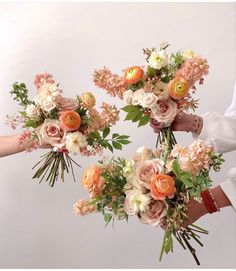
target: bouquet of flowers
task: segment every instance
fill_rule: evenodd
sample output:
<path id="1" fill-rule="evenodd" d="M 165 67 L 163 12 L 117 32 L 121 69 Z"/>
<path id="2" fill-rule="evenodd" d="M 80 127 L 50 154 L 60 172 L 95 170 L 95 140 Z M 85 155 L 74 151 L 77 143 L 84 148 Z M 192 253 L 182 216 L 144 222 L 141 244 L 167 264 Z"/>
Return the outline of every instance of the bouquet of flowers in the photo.
<path id="1" fill-rule="evenodd" d="M 188 248 L 196 260 L 197 264 L 200 264 L 198 260 L 194 249 L 190 243 L 191 240 L 196 242 L 202 246 L 199 234 L 207 234 L 207 231 L 193 224 L 185 228 L 182 225 L 188 218 L 186 210 L 186 203 L 193 198 L 201 202 L 200 192 L 211 186 L 211 180 L 209 174 L 212 167 L 215 171 L 219 171 L 222 161 L 221 154 L 217 154 L 212 145 L 206 145 L 200 140 L 196 140 L 190 145 L 186 147 L 177 144 L 168 156 L 166 156 L 166 146 L 162 144 L 158 150 L 153 150 L 142 147 L 138 149 L 132 159 L 128 160 L 121 158 L 108 160 L 103 158 L 99 165 L 91 165 L 84 173 L 82 179 L 82 184 L 89 193 L 89 199 L 85 200 L 81 199 L 74 205 L 74 211 L 75 215 L 84 215 L 96 212 L 101 212 L 107 225 L 112 220 L 116 219 L 120 220 L 124 219 L 128 220 L 129 216 L 137 216 L 140 222 L 151 225 L 156 227 L 160 225 L 165 228 L 164 238 L 160 254 L 160 261 L 163 253 L 173 251 L 173 237 L 175 237 L 184 249 Z"/>
<path id="2" fill-rule="evenodd" d="M 40 178 L 40 182 L 44 179 L 49 182 L 49 186 L 53 186 L 59 175 L 62 181 L 64 181 L 64 173 L 71 170 L 75 181 L 75 178 L 72 163 L 79 165 L 71 158 L 70 154 L 86 156 L 100 154 L 105 147 L 113 152 L 113 148 L 118 149 L 122 149 L 122 145 L 130 143 L 129 136 L 124 135 L 114 134 L 109 140 L 110 127 L 116 124 L 119 117 L 119 112 L 116 107 L 105 103 L 101 104 L 102 112 L 100 113 L 94 108 L 96 101 L 92 93 L 88 92 L 77 95 L 75 99 L 69 98 L 62 96 L 62 90 L 59 89 L 59 84 L 56 84 L 51 74 L 46 73 L 36 75 L 34 82 L 37 90 L 36 96 L 31 101 L 28 96 L 28 91 L 24 83 L 14 83 L 11 93 L 14 97 L 14 100 L 18 101 L 23 108 L 19 115 L 15 116 L 8 116 L 8 122 L 14 130 L 18 124 L 22 124 L 23 127 L 28 129 L 20 136 L 19 145 L 30 151 L 37 148 L 37 146 L 47 146 L 52 149 L 46 154 L 42 158 L 34 167 L 41 165 L 32 178 Z"/>
<path id="3" fill-rule="evenodd" d="M 108 68 L 96 69 L 93 75 L 93 80 L 96 86 L 105 90 L 112 96 L 117 96 L 123 100 L 126 105 L 123 109 L 127 114 L 125 120 L 130 120 L 133 122 L 139 122 L 138 126 L 146 125 L 152 118 L 159 122 L 162 128 L 157 143 L 160 142 L 167 137 L 167 131 L 177 114 L 181 115 L 181 112 L 196 109 L 198 105 L 198 101 L 193 98 L 196 88 L 196 83 L 203 84 L 204 78 L 208 73 L 209 66 L 206 59 L 189 50 L 184 52 L 179 51 L 168 56 L 167 51 L 169 44 L 165 43 L 161 45 L 159 51 L 155 48 L 142 50 L 146 58 L 147 64 L 142 66 L 133 66 L 124 70 L 124 75 L 120 76 L 111 72 Z M 172 131 L 171 133 L 170 142 L 176 144 Z"/>

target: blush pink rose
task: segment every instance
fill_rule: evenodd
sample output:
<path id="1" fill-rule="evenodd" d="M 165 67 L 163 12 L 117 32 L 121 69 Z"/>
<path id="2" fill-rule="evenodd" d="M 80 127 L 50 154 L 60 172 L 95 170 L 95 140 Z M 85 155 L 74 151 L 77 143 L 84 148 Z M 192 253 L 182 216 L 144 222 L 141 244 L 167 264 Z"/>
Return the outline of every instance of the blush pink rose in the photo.
<path id="1" fill-rule="evenodd" d="M 79 106 L 79 104 L 75 99 L 62 97 L 63 96 L 58 96 L 56 99 L 56 101 L 59 111 L 72 111 L 76 110 Z"/>
<path id="2" fill-rule="evenodd" d="M 155 111 L 152 111 L 152 118 L 156 119 L 158 122 L 162 123 L 166 126 L 168 126 L 171 124 L 178 112 L 177 103 L 170 99 L 166 100 L 161 100 L 157 102 L 158 106 Z"/>
<path id="3" fill-rule="evenodd" d="M 161 222 L 164 217 L 165 217 L 166 213 L 166 204 L 164 201 L 160 201 L 158 200 L 156 201 L 152 201 L 149 205 L 150 208 L 144 212 L 140 212 L 140 222 L 151 225 L 156 226 L 158 226 Z"/>
<path id="4" fill-rule="evenodd" d="M 45 119 L 44 123 L 35 129 L 38 136 L 40 145 L 46 145 L 48 144 L 52 146 L 53 147 L 63 147 L 65 142 L 65 138 L 66 134 L 62 131 L 60 129 L 58 120 L 50 119 Z"/>
<path id="5" fill-rule="evenodd" d="M 163 171 L 163 167 L 164 165 L 163 161 L 157 158 L 152 160 L 147 160 L 142 163 L 139 164 L 136 170 L 136 175 L 142 182 L 142 184 L 145 188 L 150 189 L 150 184 L 152 176 L 155 174 L 161 173 Z"/>

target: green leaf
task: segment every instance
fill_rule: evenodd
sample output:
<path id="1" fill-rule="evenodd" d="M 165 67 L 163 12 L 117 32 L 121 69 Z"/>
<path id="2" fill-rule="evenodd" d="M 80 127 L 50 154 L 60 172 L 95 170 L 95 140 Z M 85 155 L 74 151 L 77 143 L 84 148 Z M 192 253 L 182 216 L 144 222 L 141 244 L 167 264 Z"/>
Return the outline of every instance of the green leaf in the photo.
<path id="1" fill-rule="evenodd" d="M 38 127 L 39 124 L 38 121 L 37 121 L 34 119 L 28 119 L 25 124 L 25 127 L 30 127 L 34 128 Z"/>
<path id="2" fill-rule="evenodd" d="M 141 112 L 140 110 L 137 115 L 137 116 L 132 119 L 132 122 L 136 122 L 140 120 L 143 114 L 142 110 Z"/>
<path id="3" fill-rule="evenodd" d="M 130 112 L 134 111 L 138 109 L 138 107 L 133 105 L 128 105 L 122 108 L 121 109 L 126 112 Z"/>
<path id="4" fill-rule="evenodd" d="M 186 188 L 190 188 L 194 187 L 194 185 L 192 181 L 188 179 L 180 179 L 184 184 Z"/>
<path id="5" fill-rule="evenodd" d="M 103 130 L 103 138 L 105 138 L 109 135 L 110 131 L 110 129 L 111 128 L 107 127 Z"/>
<path id="6" fill-rule="evenodd" d="M 119 139 L 127 139 L 131 136 L 125 135 L 120 135 L 116 138 Z"/>
<path id="7" fill-rule="evenodd" d="M 137 109 L 136 111 L 132 111 L 127 114 L 125 118 L 125 120 L 132 120 L 136 118 L 139 114 L 140 111 Z"/>
<path id="8" fill-rule="evenodd" d="M 112 214 L 104 214 L 104 220 L 106 223 L 107 224 L 111 221 L 112 217 Z"/>
<path id="9" fill-rule="evenodd" d="M 115 141 L 112 141 L 112 144 L 115 149 L 123 150 L 122 149 L 122 144 L 119 143 Z"/>
<path id="10" fill-rule="evenodd" d="M 106 147 L 113 153 L 113 148 L 111 144 L 110 143 L 106 143 Z"/>
<path id="11" fill-rule="evenodd" d="M 172 237 L 171 232 L 167 232 L 164 245 L 164 249 L 166 253 L 169 253 L 173 248 L 173 241 Z"/>
<path id="12" fill-rule="evenodd" d="M 127 140 L 118 140 L 117 138 L 117 142 L 118 142 L 125 145 L 131 143 L 131 141 Z"/>
<path id="13" fill-rule="evenodd" d="M 176 176 L 177 177 L 178 177 L 181 171 L 181 169 L 177 160 L 178 159 L 175 159 L 172 164 L 172 169 L 174 173 Z"/>
<path id="14" fill-rule="evenodd" d="M 154 77 L 156 74 L 156 70 L 153 68 L 149 66 L 148 65 L 147 72 L 147 76 L 150 77 Z"/>
<path id="15" fill-rule="evenodd" d="M 146 115 L 145 115 L 140 119 L 138 127 L 144 126 L 145 125 L 150 121 L 150 117 Z"/>
<path id="16" fill-rule="evenodd" d="M 112 139 L 120 137 L 119 136 L 119 134 L 115 133 L 112 135 Z"/>

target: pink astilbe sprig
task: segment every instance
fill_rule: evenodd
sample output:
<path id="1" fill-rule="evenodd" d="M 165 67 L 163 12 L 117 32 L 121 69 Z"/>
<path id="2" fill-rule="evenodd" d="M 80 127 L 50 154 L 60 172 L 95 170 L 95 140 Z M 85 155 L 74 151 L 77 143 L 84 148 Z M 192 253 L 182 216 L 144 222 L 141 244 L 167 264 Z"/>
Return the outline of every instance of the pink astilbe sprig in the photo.
<path id="1" fill-rule="evenodd" d="M 22 125 L 22 127 L 24 127 L 25 119 L 25 117 L 21 115 L 13 114 L 15 115 L 6 115 L 6 119 L 5 124 L 9 126 L 13 129 L 15 130 L 18 125 Z"/>
<path id="2" fill-rule="evenodd" d="M 102 155 L 103 149 L 105 149 L 101 146 L 97 146 L 99 145 L 94 144 L 90 149 L 89 146 L 85 147 L 80 149 L 80 154 L 85 157 L 88 157 L 98 155 Z"/>
<path id="3" fill-rule="evenodd" d="M 175 73 L 175 76 L 180 76 L 186 79 L 190 84 L 190 85 L 194 85 L 195 82 L 199 81 L 199 85 L 203 83 L 203 77 L 207 75 L 209 72 L 209 66 L 207 61 L 208 60 L 200 56 L 197 56 L 184 62 L 183 66 Z"/>
<path id="4" fill-rule="evenodd" d="M 87 215 L 96 211 L 96 206 L 90 203 L 89 202 L 88 200 L 80 199 L 80 200 L 76 202 L 73 206 L 73 214 L 75 214 L 77 216 L 82 216 Z"/>
<path id="5" fill-rule="evenodd" d="M 29 131 L 24 131 L 20 136 L 18 139 L 20 148 L 23 149 L 27 152 L 32 152 L 30 151 L 36 150 L 39 143 L 37 139 L 35 138 L 33 133 Z"/>
<path id="6" fill-rule="evenodd" d="M 54 78 L 53 80 L 53 75 L 46 72 L 42 74 L 38 74 L 35 76 L 34 83 L 37 89 L 39 89 L 44 83 L 48 83 L 51 84 L 55 83 Z"/>
<path id="7" fill-rule="evenodd" d="M 113 74 L 108 68 L 104 67 L 103 69 L 96 69 L 93 74 L 93 81 L 96 86 L 103 89 L 107 91 L 107 93 L 113 97 L 118 96 L 121 100 L 123 97 L 123 93 L 127 90 L 127 86 L 125 85 L 124 78 L 116 74 Z"/>
<path id="8" fill-rule="evenodd" d="M 95 109 L 94 108 L 90 109 L 89 110 L 90 119 L 89 120 L 88 126 L 84 132 L 86 134 L 100 130 L 102 130 L 111 125 L 115 125 L 116 123 L 119 119 L 119 110 L 117 110 L 116 106 L 112 106 L 106 103 L 103 103 L 101 107 L 101 109 L 103 109 L 101 113 L 100 113 Z"/>
<path id="9" fill-rule="evenodd" d="M 101 114 L 101 117 L 103 121 L 103 126 L 104 128 L 110 125 L 115 125 L 116 123 L 119 119 L 119 110 L 117 110 L 116 106 L 112 106 L 104 102 L 103 103 L 101 107 L 103 110 Z"/>

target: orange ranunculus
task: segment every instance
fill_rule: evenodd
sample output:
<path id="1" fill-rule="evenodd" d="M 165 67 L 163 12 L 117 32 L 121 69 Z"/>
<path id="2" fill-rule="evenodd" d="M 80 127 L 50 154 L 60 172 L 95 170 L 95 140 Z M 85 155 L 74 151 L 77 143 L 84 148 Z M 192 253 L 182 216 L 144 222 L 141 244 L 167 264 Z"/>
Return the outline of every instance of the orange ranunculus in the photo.
<path id="1" fill-rule="evenodd" d="M 65 111 L 61 113 L 60 118 L 59 116 L 60 128 L 64 131 L 73 131 L 78 130 L 79 126 L 80 128 L 81 120 L 80 116 L 77 112 L 73 111 Z"/>
<path id="2" fill-rule="evenodd" d="M 82 178 L 82 184 L 89 192 L 92 197 L 99 195 L 102 191 L 104 186 L 105 181 L 103 177 L 102 175 L 101 177 L 101 169 L 96 165 L 92 165 L 84 171 Z"/>
<path id="3" fill-rule="evenodd" d="M 129 85 L 138 83 L 142 78 L 144 73 L 144 71 L 138 66 L 134 66 L 127 68 L 125 72 L 124 78 L 125 82 L 125 84 Z"/>
<path id="4" fill-rule="evenodd" d="M 188 81 L 186 80 L 182 77 L 176 76 L 178 77 L 173 78 L 168 84 L 169 95 L 174 99 L 178 100 L 181 99 L 187 95 L 189 91 L 190 87 Z"/>
<path id="5" fill-rule="evenodd" d="M 165 197 L 172 198 L 173 198 L 176 191 L 174 178 L 170 176 L 165 174 L 155 174 L 151 179 L 151 183 L 150 188 L 152 197 L 157 200 L 164 200 L 167 198 Z"/>

